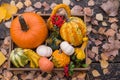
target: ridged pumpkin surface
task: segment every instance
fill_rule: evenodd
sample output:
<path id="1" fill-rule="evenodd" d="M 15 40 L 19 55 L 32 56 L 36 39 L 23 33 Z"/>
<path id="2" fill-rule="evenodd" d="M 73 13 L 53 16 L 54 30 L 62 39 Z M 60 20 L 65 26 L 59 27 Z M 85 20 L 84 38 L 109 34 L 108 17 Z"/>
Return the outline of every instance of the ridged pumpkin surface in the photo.
<path id="1" fill-rule="evenodd" d="M 82 20 L 80 18 L 76 17 L 71 17 L 70 16 L 69 21 L 65 22 L 60 29 L 60 34 L 62 38 L 66 41 L 67 41 L 73 45 L 76 46 L 80 45 L 82 42 L 82 38 L 85 36 L 86 32 L 86 26 Z"/>
<path id="2" fill-rule="evenodd" d="M 21 28 L 21 27 L 18 17 L 17 17 L 12 21 L 10 30 L 10 34 L 12 39 L 19 47 L 24 48 L 35 48 L 44 42 L 47 37 L 48 33 L 48 30 L 46 25 L 45 22 L 41 16 L 40 18 L 40 15 L 30 12 L 28 13 L 23 13 L 22 15 L 29 29 L 27 31 L 23 31 Z"/>
<path id="3" fill-rule="evenodd" d="M 68 63 L 69 65 L 70 59 L 70 57 L 64 53 L 62 51 L 62 54 L 59 50 L 55 50 L 52 55 L 52 60 L 56 68 L 57 66 L 58 68 L 66 66 Z"/>

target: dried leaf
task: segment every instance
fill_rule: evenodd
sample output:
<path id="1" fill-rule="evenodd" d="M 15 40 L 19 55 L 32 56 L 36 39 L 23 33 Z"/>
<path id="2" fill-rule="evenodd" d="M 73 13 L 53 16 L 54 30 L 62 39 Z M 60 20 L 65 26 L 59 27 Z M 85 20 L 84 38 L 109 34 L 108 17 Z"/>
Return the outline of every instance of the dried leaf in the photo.
<path id="1" fill-rule="evenodd" d="M 94 25 L 98 25 L 98 21 L 97 20 L 93 20 L 90 22 Z"/>
<path id="2" fill-rule="evenodd" d="M 108 67 L 109 65 L 108 61 L 104 60 L 100 60 L 100 64 L 103 69 Z"/>
<path id="3" fill-rule="evenodd" d="M 108 29 L 105 33 L 106 36 L 114 36 L 116 32 L 112 29 Z"/>
<path id="4" fill-rule="evenodd" d="M 89 32 L 89 34 L 92 30 L 92 26 L 90 25 L 91 26 L 87 26 L 87 32 Z"/>
<path id="5" fill-rule="evenodd" d="M 101 53 L 101 59 L 104 60 L 108 60 L 108 56 L 107 56 L 103 53 Z"/>
<path id="6" fill-rule="evenodd" d="M 4 78 L 7 78 L 7 80 L 11 80 L 12 76 L 13 76 L 12 72 L 8 71 L 9 70 L 4 70 L 3 74 Z"/>
<path id="7" fill-rule="evenodd" d="M 94 41 L 96 46 L 100 45 L 101 44 L 103 43 L 99 40 L 96 40 Z"/>
<path id="8" fill-rule="evenodd" d="M 16 14 L 18 9 L 17 8 L 16 6 L 8 4 L 9 3 L 5 3 L 0 6 L 3 7 L 7 10 L 7 11 L 6 15 L 4 19 L 5 20 L 7 20 L 11 18 L 13 14 Z"/>
<path id="9" fill-rule="evenodd" d="M 10 2 L 10 5 L 14 5 L 15 7 L 15 1 L 13 0 Z"/>
<path id="10" fill-rule="evenodd" d="M 115 45 L 115 49 L 120 49 L 120 41 L 119 40 L 115 40 L 114 45 Z"/>
<path id="11" fill-rule="evenodd" d="M 97 13 L 99 14 L 96 14 L 96 19 L 99 21 L 103 21 L 103 15 L 101 13 Z"/>
<path id="12" fill-rule="evenodd" d="M 103 73 L 104 75 L 109 73 L 109 70 L 107 69 L 103 69 Z"/>
<path id="13" fill-rule="evenodd" d="M 96 77 L 100 76 L 100 74 L 97 70 L 93 70 L 92 73 L 94 77 Z"/>
<path id="14" fill-rule="evenodd" d="M 116 35 L 118 40 L 119 39 L 120 41 L 120 33 L 117 33 Z"/>
<path id="15" fill-rule="evenodd" d="M 108 26 L 106 22 L 102 22 L 103 27 L 104 26 Z"/>
<path id="16" fill-rule="evenodd" d="M 60 71 L 59 72 L 55 72 L 57 73 L 57 77 L 59 78 L 63 78 L 64 76 L 64 72 Z"/>
<path id="17" fill-rule="evenodd" d="M 95 56 L 95 53 L 90 50 L 87 51 L 88 57 L 90 57 L 92 60 Z"/>
<path id="18" fill-rule="evenodd" d="M 22 9 L 24 6 L 22 2 L 18 2 L 16 5 L 16 6 L 18 9 Z"/>
<path id="19" fill-rule="evenodd" d="M 99 57 L 98 53 L 95 57 L 95 60 L 98 61 L 99 61 Z"/>
<path id="20" fill-rule="evenodd" d="M 13 76 L 11 80 L 19 80 L 17 76 Z"/>
<path id="21" fill-rule="evenodd" d="M 71 1 L 69 0 L 62 0 L 63 4 L 69 5 Z"/>
<path id="22" fill-rule="evenodd" d="M 94 6 L 95 4 L 94 0 L 89 0 L 88 2 L 88 6 Z"/>
<path id="23" fill-rule="evenodd" d="M 108 42 L 114 44 L 115 40 L 114 35 L 113 37 L 109 37 L 108 40 Z"/>
<path id="24" fill-rule="evenodd" d="M 109 18 L 108 22 L 113 23 L 120 21 L 115 17 L 113 18 Z"/>
<path id="25" fill-rule="evenodd" d="M 56 3 L 52 3 L 50 7 L 52 10 L 57 4 Z"/>
<path id="26" fill-rule="evenodd" d="M 85 79 L 86 73 L 84 72 L 80 72 L 77 77 L 79 79 Z"/>
<path id="27" fill-rule="evenodd" d="M 98 31 L 99 34 L 104 34 L 106 30 L 106 28 L 104 27 L 100 27 Z"/>
<path id="28" fill-rule="evenodd" d="M 26 12 L 33 12 L 35 9 L 31 6 L 30 6 L 26 8 L 25 11 Z"/>
<path id="29" fill-rule="evenodd" d="M 93 61 L 89 58 L 86 58 L 86 64 L 90 65 L 92 62 Z"/>
<path id="30" fill-rule="evenodd" d="M 119 26 L 115 23 L 112 23 L 111 25 L 111 29 L 115 30 L 117 33 L 118 27 Z"/>
<path id="31" fill-rule="evenodd" d="M 116 16 L 118 14 L 119 4 L 119 0 L 108 0 L 107 2 L 102 4 L 101 7 L 109 16 Z"/>
<path id="32" fill-rule="evenodd" d="M 42 4 L 44 8 L 45 12 L 46 11 L 50 9 L 50 5 L 46 2 L 42 2 L 44 3 Z"/>
<path id="33" fill-rule="evenodd" d="M 29 7 L 30 5 L 31 7 L 32 3 L 30 0 L 25 0 L 24 5 L 25 3 L 25 6 Z"/>
<path id="34" fill-rule="evenodd" d="M 35 8 L 41 8 L 42 6 L 41 2 L 36 2 L 34 5 Z"/>
<path id="35" fill-rule="evenodd" d="M 78 15 L 83 14 L 82 10 L 84 9 L 79 5 L 75 5 L 71 10 L 71 14 L 74 15 Z"/>
<path id="36" fill-rule="evenodd" d="M 98 47 L 92 47 L 92 52 L 96 53 L 97 55 L 98 53 Z"/>
<path id="37" fill-rule="evenodd" d="M 0 23 L 6 16 L 7 11 L 6 8 L 2 7 L 1 7 L 0 8 Z"/>
<path id="38" fill-rule="evenodd" d="M 114 56 L 118 55 L 118 49 L 117 51 L 116 49 L 111 51 L 105 52 L 104 53 L 105 55 L 109 57 L 112 56 L 116 57 Z"/>
<path id="39" fill-rule="evenodd" d="M 3 48 L 0 49 L 3 54 L 6 55 L 7 53 L 7 51 Z"/>
<path id="40" fill-rule="evenodd" d="M 12 21 L 8 21 L 4 23 L 5 25 L 5 27 L 10 28 L 11 22 Z"/>
<path id="41" fill-rule="evenodd" d="M 84 13 L 88 16 L 92 16 L 93 14 L 93 10 L 89 7 L 85 7 L 83 11 L 84 11 Z"/>

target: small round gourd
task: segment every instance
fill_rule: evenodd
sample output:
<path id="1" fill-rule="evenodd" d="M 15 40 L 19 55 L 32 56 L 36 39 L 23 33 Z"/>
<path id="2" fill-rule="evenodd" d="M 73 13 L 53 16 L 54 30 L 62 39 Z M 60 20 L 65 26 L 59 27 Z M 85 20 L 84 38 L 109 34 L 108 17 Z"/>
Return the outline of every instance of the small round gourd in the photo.
<path id="1" fill-rule="evenodd" d="M 37 47 L 36 51 L 40 56 L 49 57 L 51 56 L 53 51 L 52 50 L 51 48 L 45 45 L 41 45 Z"/>
<path id="2" fill-rule="evenodd" d="M 54 66 L 53 62 L 52 62 L 48 59 L 45 57 L 41 57 L 39 60 L 39 67 L 42 71 L 47 72 L 51 72 L 53 70 Z"/>
<path id="3" fill-rule="evenodd" d="M 72 55 L 74 52 L 74 47 L 71 46 L 67 41 L 63 41 L 60 45 L 60 47 L 64 53 L 68 55 Z"/>

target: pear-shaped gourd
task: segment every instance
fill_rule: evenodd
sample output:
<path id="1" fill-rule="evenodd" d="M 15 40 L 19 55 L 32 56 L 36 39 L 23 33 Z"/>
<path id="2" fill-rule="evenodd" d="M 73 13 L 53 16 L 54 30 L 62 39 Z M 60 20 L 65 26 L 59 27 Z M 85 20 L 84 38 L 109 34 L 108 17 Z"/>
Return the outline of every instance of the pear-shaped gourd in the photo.
<path id="1" fill-rule="evenodd" d="M 52 50 L 51 48 L 45 45 L 41 45 L 37 47 L 36 51 L 40 56 L 49 57 L 51 56 L 53 51 Z"/>
<path id="2" fill-rule="evenodd" d="M 72 55 L 74 52 L 74 47 L 70 45 L 67 41 L 63 41 L 62 43 L 61 41 L 60 47 L 64 53 L 68 55 Z"/>

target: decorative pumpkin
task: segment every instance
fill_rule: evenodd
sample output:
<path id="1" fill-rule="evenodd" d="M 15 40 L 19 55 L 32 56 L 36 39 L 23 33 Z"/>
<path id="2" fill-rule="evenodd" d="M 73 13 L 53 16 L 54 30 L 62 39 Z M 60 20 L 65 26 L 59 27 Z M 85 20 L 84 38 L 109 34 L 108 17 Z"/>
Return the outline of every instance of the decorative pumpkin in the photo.
<path id="1" fill-rule="evenodd" d="M 74 47 L 71 46 L 67 41 L 63 41 L 62 43 L 61 41 L 60 47 L 64 53 L 68 55 L 72 55 L 74 52 Z"/>
<path id="2" fill-rule="evenodd" d="M 31 12 L 28 12 L 24 13 L 14 19 L 11 24 L 10 33 L 12 39 L 15 44 L 17 44 L 19 47 L 24 48 L 35 48 L 41 44 L 46 40 L 48 34 L 48 30 L 46 25 L 45 22 L 41 16 L 35 13 Z"/>
<path id="3" fill-rule="evenodd" d="M 70 9 L 69 6 L 68 6 L 64 4 L 60 4 L 60 5 L 55 6 L 55 8 L 54 8 L 50 17 L 54 15 L 55 15 L 58 10 L 58 9 L 63 8 L 66 10 L 67 14 L 66 19 L 67 17 L 66 22 L 63 23 L 60 29 L 60 34 L 62 38 L 66 41 L 68 41 L 71 45 L 78 46 L 81 44 L 82 44 L 82 39 L 86 34 L 86 26 L 84 22 L 82 22 L 84 21 L 77 17 L 71 17 Z M 48 19 L 47 26 L 48 24 L 50 30 L 51 28 L 52 30 L 53 26 L 51 19 Z"/>
<path id="4" fill-rule="evenodd" d="M 36 51 L 40 56 L 49 57 L 52 55 L 52 49 L 49 47 L 45 45 L 41 45 L 37 47 Z"/>
<path id="5" fill-rule="evenodd" d="M 21 48 L 15 48 L 15 49 L 11 51 L 10 56 L 10 60 L 15 67 L 23 67 L 28 63 L 29 59 L 24 53 L 24 50 Z"/>
<path id="6" fill-rule="evenodd" d="M 51 72 L 53 70 L 54 66 L 53 62 L 52 62 L 48 59 L 45 57 L 41 57 L 39 60 L 39 67 L 42 71 L 47 72 Z"/>
<path id="7" fill-rule="evenodd" d="M 55 66 L 56 67 L 60 68 L 61 67 L 65 67 L 68 63 L 69 65 L 70 59 L 70 57 L 63 52 L 62 52 L 59 50 L 55 50 L 52 55 L 52 60 Z"/>
<path id="8" fill-rule="evenodd" d="M 75 52 L 77 59 L 82 60 L 84 60 L 86 56 L 84 51 L 86 47 L 88 42 L 88 38 L 86 37 L 82 39 L 84 40 L 82 41 L 84 41 L 81 47 L 79 48 L 75 48 Z"/>

